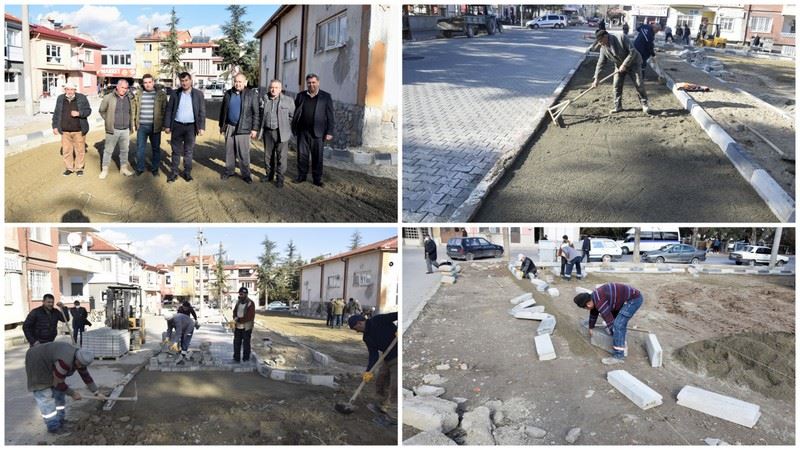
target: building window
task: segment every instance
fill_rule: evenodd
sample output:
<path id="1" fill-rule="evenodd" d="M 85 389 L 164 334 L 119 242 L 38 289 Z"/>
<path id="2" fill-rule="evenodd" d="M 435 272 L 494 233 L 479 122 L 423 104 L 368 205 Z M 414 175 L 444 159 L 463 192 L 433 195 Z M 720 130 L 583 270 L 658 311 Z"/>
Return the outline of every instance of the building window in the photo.
<path id="1" fill-rule="evenodd" d="M 419 233 L 417 228 L 403 228 L 402 232 L 404 240 L 405 239 L 419 239 L 420 237 Z"/>
<path id="2" fill-rule="evenodd" d="M 191 62 L 184 62 L 184 69 L 188 71 L 191 71 L 193 68 L 193 63 Z"/>
<path id="3" fill-rule="evenodd" d="M 153 44 L 147 43 L 146 43 L 143 45 L 145 53 L 146 52 L 149 52 L 153 50 L 152 45 Z"/>
<path id="4" fill-rule="evenodd" d="M 319 52 L 339 47 L 345 45 L 347 33 L 347 21 L 346 14 L 342 13 L 324 22 L 320 23 L 317 27 L 316 51 Z"/>
<path id="5" fill-rule="evenodd" d="M 297 59 L 297 39 L 296 37 L 284 43 L 283 56 L 283 61 L 291 61 Z"/>
<path id="6" fill-rule="evenodd" d="M 680 15 L 680 13 L 677 17 L 677 25 L 680 26 L 688 25 L 688 26 L 691 31 L 694 27 L 693 23 L 694 19 L 694 15 Z"/>
<path id="7" fill-rule="evenodd" d="M 18 94 L 17 72 L 5 72 L 5 92 L 9 94 Z"/>
<path id="8" fill-rule="evenodd" d="M 6 42 L 8 46 L 22 47 L 21 35 L 21 31 L 8 28 L 6 30 Z"/>
<path id="9" fill-rule="evenodd" d="M 227 70 L 228 66 L 227 64 L 217 64 L 217 71 L 222 72 L 226 70 Z"/>
<path id="10" fill-rule="evenodd" d="M 144 60 L 143 63 L 144 68 L 148 69 L 152 67 L 152 62 L 149 60 Z"/>
<path id="11" fill-rule="evenodd" d="M 84 284 L 81 282 L 72 282 L 71 285 L 70 295 L 73 296 L 82 296 L 83 294 L 83 290 Z"/>
<path id="12" fill-rule="evenodd" d="M 111 259 L 107 257 L 100 259 L 101 266 L 103 271 L 109 273 L 113 270 L 112 269 Z"/>
<path id="13" fill-rule="evenodd" d="M 724 32 L 732 32 L 734 29 L 734 19 L 732 18 L 721 18 L 719 22 L 719 26 L 721 31 Z"/>
<path id="14" fill-rule="evenodd" d="M 353 286 L 369 286 L 373 284 L 372 271 L 362 271 L 360 272 L 355 272 L 353 276 Z"/>
<path id="15" fill-rule="evenodd" d="M 51 276 L 49 272 L 45 271 L 31 270 L 29 273 L 29 288 L 31 296 L 31 299 L 38 300 L 42 300 L 44 295 L 49 293 L 53 293 Z"/>
<path id="16" fill-rule="evenodd" d="M 50 245 L 51 243 L 51 236 L 50 231 L 52 230 L 48 227 L 30 227 L 30 239 L 39 242 Z"/>
<path id="17" fill-rule="evenodd" d="M 337 288 L 341 287 L 341 280 L 340 276 L 339 276 L 333 275 L 335 276 L 329 276 L 327 280 L 327 287 L 330 288 Z"/>
<path id="18" fill-rule="evenodd" d="M 88 87 L 92 87 L 94 85 L 93 80 L 91 74 L 87 73 L 83 73 L 83 87 L 88 88 Z"/>
<path id="19" fill-rule="evenodd" d="M 500 228 L 496 227 L 482 227 L 480 228 L 479 229 L 479 233 L 499 234 L 500 232 Z"/>
<path id="20" fill-rule="evenodd" d="M 46 62 L 53 64 L 61 64 L 61 46 L 56 45 L 52 44 L 46 44 Z"/>
<path id="21" fill-rule="evenodd" d="M 750 17 L 750 27 L 752 33 L 770 33 L 772 28 L 772 18 L 768 17 L 756 16 Z"/>
<path id="22" fill-rule="evenodd" d="M 200 63 L 200 73 L 205 74 L 209 74 L 210 72 L 210 65 L 211 65 L 210 61 L 206 60 L 201 60 Z"/>
<path id="23" fill-rule="evenodd" d="M 94 63 L 94 52 L 90 50 L 85 50 L 84 55 L 85 64 L 86 63 Z"/>
<path id="24" fill-rule="evenodd" d="M 171 286 L 171 275 L 167 274 L 166 276 L 165 274 L 165 284 L 169 286 L 170 284 Z"/>
<path id="25" fill-rule="evenodd" d="M 207 53 L 207 48 L 203 47 L 201 51 L 203 52 L 201 53 Z"/>

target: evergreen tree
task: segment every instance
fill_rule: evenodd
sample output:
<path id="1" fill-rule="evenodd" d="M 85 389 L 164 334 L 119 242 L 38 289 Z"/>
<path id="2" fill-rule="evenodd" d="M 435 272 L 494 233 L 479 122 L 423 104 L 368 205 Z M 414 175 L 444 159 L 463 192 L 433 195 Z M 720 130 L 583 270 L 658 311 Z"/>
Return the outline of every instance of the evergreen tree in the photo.
<path id="1" fill-rule="evenodd" d="M 271 241 L 266 235 L 261 244 L 263 248 L 263 253 L 258 257 L 259 263 L 257 270 L 257 283 L 261 298 L 268 299 L 270 294 L 277 286 L 276 281 L 278 277 L 276 263 L 278 258 L 278 254 L 275 249 L 277 245 L 274 241 Z"/>
<path id="2" fill-rule="evenodd" d="M 230 12 L 230 20 L 221 27 L 225 37 L 217 41 L 219 46 L 218 51 L 228 69 L 223 75 L 227 80 L 241 72 L 246 76 L 251 86 L 257 86 L 259 81 L 258 43 L 254 40 L 247 40 L 246 37 L 252 32 L 251 21 L 242 20 L 248 9 L 244 6 L 232 4 L 225 9 Z"/>
<path id="3" fill-rule="evenodd" d="M 173 81 L 173 85 L 178 85 L 175 81 L 179 73 L 184 71 L 184 66 L 180 59 L 181 53 L 180 44 L 178 38 L 178 32 L 177 28 L 179 21 L 174 6 L 170 13 L 169 32 L 166 40 L 161 43 L 161 47 L 166 55 L 166 59 L 162 63 L 160 69 L 161 74 L 165 75 Z"/>
<path id="4" fill-rule="evenodd" d="M 211 292 L 218 302 L 219 307 L 221 308 L 223 303 L 223 295 L 227 290 L 228 276 L 224 269 L 224 262 L 220 254 L 220 256 L 217 260 L 212 273 L 213 279 L 212 281 Z"/>
<path id="5" fill-rule="evenodd" d="M 362 245 L 362 236 L 360 232 L 356 229 L 351 236 L 350 244 L 349 246 L 349 250 L 354 250 Z"/>

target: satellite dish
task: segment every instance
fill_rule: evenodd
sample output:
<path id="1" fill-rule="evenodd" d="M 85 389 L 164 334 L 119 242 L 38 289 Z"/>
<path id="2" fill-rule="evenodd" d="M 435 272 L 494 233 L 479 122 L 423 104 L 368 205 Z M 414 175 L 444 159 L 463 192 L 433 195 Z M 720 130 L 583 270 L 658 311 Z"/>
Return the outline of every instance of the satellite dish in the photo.
<path id="1" fill-rule="evenodd" d="M 82 242 L 81 235 L 76 232 L 72 232 L 68 234 L 67 239 L 68 244 L 72 247 L 77 247 L 81 245 L 81 240 Z"/>

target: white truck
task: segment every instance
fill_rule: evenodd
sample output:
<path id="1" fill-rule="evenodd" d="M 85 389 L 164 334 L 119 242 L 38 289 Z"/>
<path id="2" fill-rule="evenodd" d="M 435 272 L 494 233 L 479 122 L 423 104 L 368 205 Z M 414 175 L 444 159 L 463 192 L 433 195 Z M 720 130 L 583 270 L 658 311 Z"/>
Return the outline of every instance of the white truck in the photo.
<path id="1" fill-rule="evenodd" d="M 736 265 L 748 264 L 748 265 L 753 266 L 757 264 L 769 264 L 771 255 L 771 248 L 764 246 L 746 246 L 743 250 L 731 252 L 729 255 L 729 260 L 734 260 Z M 790 259 L 786 256 L 782 255 L 777 255 L 776 265 L 780 267 L 787 263 Z"/>

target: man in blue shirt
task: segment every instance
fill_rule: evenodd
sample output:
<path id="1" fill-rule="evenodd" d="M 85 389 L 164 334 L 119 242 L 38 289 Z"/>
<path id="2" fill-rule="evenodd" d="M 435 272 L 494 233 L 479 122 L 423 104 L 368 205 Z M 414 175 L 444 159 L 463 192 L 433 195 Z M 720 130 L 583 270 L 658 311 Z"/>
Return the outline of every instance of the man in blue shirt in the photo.
<path id="1" fill-rule="evenodd" d="M 193 180 L 191 173 L 194 148 L 196 137 L 204 135 L 206 114 L 204 96 L 200 91 L 192 89 L 192 77 L 188 72 L 184 72 L 179 75 L 180 89 L 173 91 L 170 95 L 164 118 L 163 129 L 168 134 L 172 133 L 171 145 L 172 149 L 172 157 L 171 172 L 167 180 L 170 184 L 178 178 L 180 160 L 183 156 L 184 164 L 183 178 L 189 183 Z"/>
<path id="2" fill-rule="evenodd" d="M 654 47 L 655 43 L 655 35 L 660 29 L 660 25 L 656 23 L 652 24 L 647 24 L 643 24 L 637 29 L 638 33 L 634 41 L 634 47 L 640 54 L 642 58 L 642 70 L 646 69 L 648 59 L 655 56 L 655 51 Z"/>
<path id="3" fill-rule="evenodd" d="M 239 163 L 241 177 L 248 184 L 252 183 L 250 168 L 250 139 L 256 139 L 260 125 L 260 114 L 258 97 L 252 90 L 247 88 L 247 80 L 245 74 L 239 73 L 234 78 L 234 87 L 226 92 L 223 98 L 219 119 L 220 133 L 225 138 L 226 164 L 225 171 L 220 178 L 224 180 L 234 174 L 237 159 Z"/>

